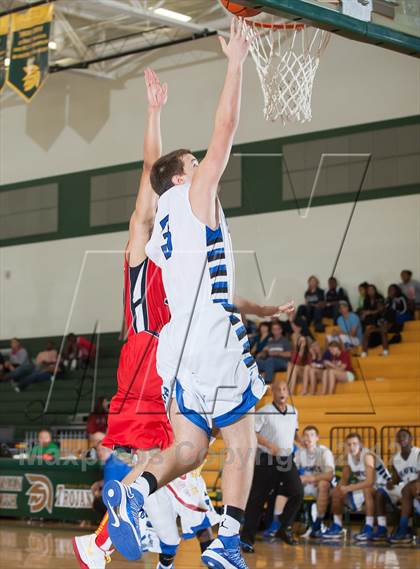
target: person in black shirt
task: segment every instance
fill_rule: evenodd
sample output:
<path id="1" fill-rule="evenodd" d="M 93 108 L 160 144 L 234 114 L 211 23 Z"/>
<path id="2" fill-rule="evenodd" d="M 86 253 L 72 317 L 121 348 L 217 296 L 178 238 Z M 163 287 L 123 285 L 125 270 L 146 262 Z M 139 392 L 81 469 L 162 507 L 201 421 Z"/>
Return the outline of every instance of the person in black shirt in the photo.
<path id="1" fill-rule="evenodd" d="M 325 307 L 325 299 L 324 290 L 319 287 L 319 281 L 317 277 L 311 276 L 308 280 L 308 288 L 305 293 L 305 304 L 298 307 L 297 316 L 299 318 L 305 318 L 309 326 L 310 322 L 314 322 L 315 330 L 318 332 L 324 332 L 324 327 L 322 323 L 323 311 Z"/>
<path id="2" fill-rule="evenodd" d="M 391 284 L 388 288 L 388 295 L 386 301 L 386 306 L 394 310 L 396 314 L 396 322 L 402 329 L 404 322 L 411 319 L 411 315 L 409 309 L 407 299 L 399 286 L 395 284 Z"/>
<path id="3" fill-rule="evenodd" d="M 387 336 L 388 332 L 397 331 L 396 326 L 396 312 L 391 307 L 387 307 L 383 299 L 378 299 L 376 304 L 377 308 L 374 314 L 371 314 L 370 324 L 366 328 L 363 339 L 363 351 L 361 355 L 363 357 L 367 357 L 368 347 L 374 347 L 382 343 L 383 351 L 380 355 L 385 356 L 389 356 L 389 344 Z"/>
<path id="4" fill-rule="evenodd" d="M 352 310 L 349 299 L 347 293 L 343 288 L 339 286 L 336 278 L 331 276 L 328 280 L 328 289 L 325 295 L 326 305 L 324 311 L 324 316 L 328 318 L 332 318 L 335 324 L 339 315 L 339 301 L 346 301 L 349 305 L 351 310 Z"/>
<path id="5" fill-rule="evenodd" d="M 370 283 L 367 288 L 366 295 L 363 304 L 363 308 L 360 314 L 361 321 L 364 328 L 369 325 L 376 325 L 376 316 L 378 312 L 379 306 L 379 302 L 384 302 L 384 296 L 378 292 L 376 286 Z"/>

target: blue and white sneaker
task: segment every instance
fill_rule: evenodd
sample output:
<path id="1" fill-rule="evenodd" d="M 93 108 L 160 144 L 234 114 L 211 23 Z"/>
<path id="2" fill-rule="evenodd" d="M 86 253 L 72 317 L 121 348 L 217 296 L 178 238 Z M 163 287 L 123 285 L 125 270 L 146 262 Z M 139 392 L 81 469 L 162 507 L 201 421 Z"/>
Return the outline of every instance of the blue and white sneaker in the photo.
<path id="1" fill-rule="evenodd" d="M 354 535 L 354 540 L 360 542 L 364 542 L 371 541 L 374 531 L 373 532 L 373 527 L 369 525 L 365 525 L 362 529 L 361 532 Z"/>
<path id="2" fill-rule="evenodd" d="M 323 536 L 323 532 L 321 528 L 317 528 L 313 527 L 310 532 L 309 534 L 309 538 L 312 539 L 321 539 Z"/>
<path id="3" fill-rule="evenodd" d="M 144 499 L 142 494 L 138 492 L 118 481 L 112 480 L 105 485 L 103 491 L 103 500 L 107 508 L 109 516 L 108 527 L 109 536 L 115 548 L 128 560 L 137 560 L 141 558 L 142 554 L 142 539 L 139 524 L 139 518 L 143 509 Z"/>
<path id="4" fill-rule="evenodd" d="M 321 539 L 324 540 L 339 540 L 344 538 L 346 533 L 342 526 L 339 525 L 335 523 L 333 523 L 330 527 L 329 529 L 322 533 Z"/>
<path id="5" fill-rule="evenodd" d="M 412 543 L 413 540 L 413 536 L 410 530 L 403 528 L 399 527 L 395 533 L 391 536 L 389 540 L 391 544 L 408 544 Z"/>
<path id="6" fill-rule="evenodd" d="M 388 541 L 388 532 L 387 527 L 383 526 L 378 526 L 376 530 L 374 531 L 372 536 L 371 539 L 373 542 L 379 542 Z"/>
<path id="7" fill-rule="evenodd" d="M 263 533 L 264 538 L 271 538 L 275 537 L 281 526 L 281 525 L 280 521 L 275 518 L 274 518 L 271 523 L 270 525 Z"/>
<path id="8" fill-rule="evenodd" d="M 202 560 L 205 565 L 213 569 L 249 569 L 241 554 L 239 536 L 229 537 L 218 536 L 203 553 L 201 557 Z"/>

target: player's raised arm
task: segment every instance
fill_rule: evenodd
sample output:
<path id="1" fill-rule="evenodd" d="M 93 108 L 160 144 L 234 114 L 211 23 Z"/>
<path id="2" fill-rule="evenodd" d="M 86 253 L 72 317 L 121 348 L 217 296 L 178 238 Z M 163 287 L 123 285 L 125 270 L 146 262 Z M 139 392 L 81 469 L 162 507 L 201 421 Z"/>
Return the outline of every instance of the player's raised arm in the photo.
<path id="1" fill-rule="evenodd" d="M 230 39 L 228 45 L 223 38 L 219 38 L 224 52 L 228 60 L 226 76 L 224 85 L 216 113 L 213 133 L 207 153 L 194 174 L 190 192 L 190 201 L 193 212 L 203 223 L 214 227 L 217 223 L 215 203 L 220 180 L 228 162 L 234 136 L 238 127 L 240 111 L 242 83 L 243 65 L 249 50 L 250 40 L 250 33 L 246 23 L 235 18 L 232 22 Z"/>
<path id="2" fill-rule="evenodd" d="M 282 313 L 287 314 L 293 313 L 295 309 L 294 301 L 289 301 L 288 303 L 281 305 L 262 305 L 241 297 L 235 294 L 234 299 L 234 304 L 238 309 L 240 313 L 245 314 L 253 314 L 260 317 L 272 317 L 277 316 Z"/>
<path id="3" fill-rule="evenodd" d="M 150 181 L 150 175 L 153 164 L 162 154 L 162 146 L 160 122 L 161 111 L 167 100 L 167 84 L 161 84 L 155 72 L 150 69 L 145 69 L 145 76 L 148 100 L 147 119 L 144 140 L 144 160 L 142 173 L 134 211 L 130 219 L 129 236 L 129 241 L 126 252 L 129 256 L 131 266 L 137 266 L 146 258 L 145 246 L 149 239 L 153 226 L 157 203 L 157 196 L 153 190 Z"/>

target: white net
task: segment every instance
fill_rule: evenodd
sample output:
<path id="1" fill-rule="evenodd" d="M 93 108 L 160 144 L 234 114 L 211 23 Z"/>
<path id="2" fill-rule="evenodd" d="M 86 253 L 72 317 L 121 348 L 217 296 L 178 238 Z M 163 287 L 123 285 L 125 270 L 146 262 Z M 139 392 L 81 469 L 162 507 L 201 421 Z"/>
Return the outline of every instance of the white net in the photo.
<path id="1" fill-rule="evenodd" d="M 313 85 L 320 58 L 327 45 L 330 38 L 330 33 L 320 29 L 303 25 L 262 28 L 256 23 L 248 20 L 247 24 L 251 26 L 251 33 L 254 37 L 250 50 L 255 63 L 262 87 L 264 99 L 264 115 L 266 120 L 274 121 L 281 117 L 284 122 L 303 122 L 310 121 L 312 117 L 311 105 Z"/>

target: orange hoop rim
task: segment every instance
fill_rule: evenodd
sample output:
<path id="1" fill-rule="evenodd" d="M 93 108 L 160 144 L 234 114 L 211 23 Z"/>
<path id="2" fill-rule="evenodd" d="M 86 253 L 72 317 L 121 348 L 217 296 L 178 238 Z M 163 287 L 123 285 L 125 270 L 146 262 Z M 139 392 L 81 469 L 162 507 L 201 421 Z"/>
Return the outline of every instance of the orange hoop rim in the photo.
<path id="1" fill-rule="evenodd" d="M 307 27 L 307 24 L 299 23 L 290 23 L 292 22 L 285 23 L 281 23 L 275 24 L 277 23 L 261 22 L 257 21 L 248 19 L 244 19 L 245 22 L 253 27 L 257 27 L 266 29 L 281 30 L 301 30 Z"/>

